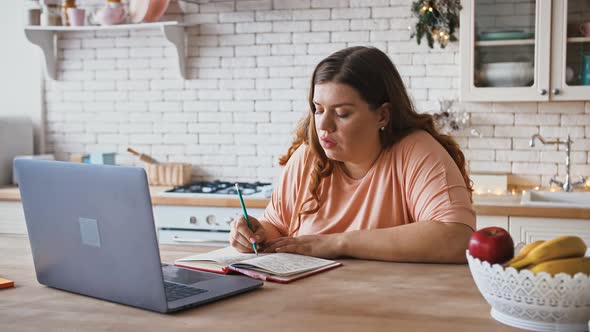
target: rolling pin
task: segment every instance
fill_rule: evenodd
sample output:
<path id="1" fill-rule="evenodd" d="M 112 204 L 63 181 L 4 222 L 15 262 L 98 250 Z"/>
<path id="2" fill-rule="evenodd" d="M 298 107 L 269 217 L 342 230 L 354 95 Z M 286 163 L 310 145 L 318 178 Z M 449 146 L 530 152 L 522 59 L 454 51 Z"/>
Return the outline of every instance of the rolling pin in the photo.
<path id="1" fill-rule="evenodd" d="M 131 148 L 127 148 L 127 151 L 134 155 L 139 157 L 139 159 L 149 164 L 158 164 L 158 163 L 155 159 L 148 155 L 139 153 Z"/>

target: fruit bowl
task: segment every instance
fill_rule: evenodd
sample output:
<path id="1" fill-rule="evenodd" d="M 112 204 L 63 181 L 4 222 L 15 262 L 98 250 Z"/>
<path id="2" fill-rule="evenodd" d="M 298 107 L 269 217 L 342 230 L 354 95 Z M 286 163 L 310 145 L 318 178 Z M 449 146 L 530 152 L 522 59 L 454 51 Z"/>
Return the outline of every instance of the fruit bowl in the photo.
<path id="1" fill-rule="evenodd" d="M 471 273 L 480 292 L 491 306 L 491 316 L 498 321 L 508 325 L 524 329 L 539 331 L 588 331 L 588 322 L 590 318 L 590 276 L 580 273 L 573 276 L 562 273 L 552 276 L 544 272 L 535 275 L 530 271 L 525 269 L 518 271 L 513 268 L 505 268 L 498 264 L 491 265 L 487 262 L 473 257 L 466 250 L 466 255 Z"/>

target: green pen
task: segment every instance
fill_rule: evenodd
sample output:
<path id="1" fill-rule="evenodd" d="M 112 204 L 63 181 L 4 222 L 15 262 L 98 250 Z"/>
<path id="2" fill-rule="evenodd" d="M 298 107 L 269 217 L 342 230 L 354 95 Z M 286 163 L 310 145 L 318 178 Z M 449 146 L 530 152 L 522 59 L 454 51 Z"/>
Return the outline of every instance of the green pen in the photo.
<path id="1" fill-rule="evenodd" d="M 235 184 L 235 185 L 239 198 L 243 213 L 245 219 L 247 223 L 248 228 L 252 231 L 254 231 L 252 226 L 249 220 L 244 201 L 243 200 L 238 183 Z M 252 247 L 257 256 L 258 256 L 258 252 L 256 243 L 252 243 Z"/>

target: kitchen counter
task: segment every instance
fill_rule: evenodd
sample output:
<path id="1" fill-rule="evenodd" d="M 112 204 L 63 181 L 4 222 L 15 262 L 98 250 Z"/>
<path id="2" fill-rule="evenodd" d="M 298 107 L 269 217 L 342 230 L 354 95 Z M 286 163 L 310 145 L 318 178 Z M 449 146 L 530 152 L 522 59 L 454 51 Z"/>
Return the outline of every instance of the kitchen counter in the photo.
<path id="1" fill-rule="evenodd" d="M 483 195 L 474 195 L 474 208 L 478 216 L 500 216 L 523 217 L 555 218 L 576 219 L 590 219 L 590 207 L 586 208 L 545 207 L 537 206 L 527 206 L 521 204 L 521 195 L 493 195 L 489 196 Z"/>
<path id="2" fill-rule="evenodd" d="M 474 209 L 478 215 L 503 216 L 539 217 L 550 218 L 585 219 L 590 219 L 590 208 L 574 208 L 552 207 L 525 206 L 520 204 L 521 195 L 474 195 Z M 174 196 L 164 195 L 160 194 L 171 187 L 151 187 L 152 205 L 198 206 L 229 207 L 241 207 L 237 197 L 233 198 L 229 197 L 222 198 L 218 197 L 208 197 Z M 6 187 L 0 187 L 0 201 L 20 201 L 20 195 L 17 187 L 11 186 Z M 245 197 L 244 200 L 246 205 L 250 208 L 265 208 L 268 203 L 268 199 L 254 199 Z"/>
<path id="3" fill-rule="evenodd" d="M 238 197 L 196 197 L 189 195 L 167 195 L 161 194 L 165 191 L 173 187 L 157 186 L 150 186 L 150 192 L 153 205 L 165 205 L 188 206 L 202 206 L 225 207 L 240 207 L 240 203 Z M 0 201 L 20 201 L 20 194 L 17 186 L 0 186 Z M 265 208 L 268 203 L 268 199 L 256 199 L 248 198 L 245 195 L 244 200 L 245 204 L 250 208 Z"/>
<path id="4" fill-rule="evenodd" d="M 466 265 L 408 264 L 358 260 L 342 260 L 342 267 L 285 285 L 267 282 L 261 289 L 171 315 L 159 314 L 50 288 L 37 283 L 27 237 L 20 235 L 0 235 L 0 275 L 15 281 L 16 288 L 0 290 L 0 326 L 7 331 L 30 331 L 51 330 L 92 331 L 268 331 L 389 331 L 393 330 L 408 331 L 520 331 L 495 321 L 490 317 L 490 308 L 478 291 Z M 165 263 L 181 257 L 210 250 L 212 248 L 161 245 L 161 256 Z"/>

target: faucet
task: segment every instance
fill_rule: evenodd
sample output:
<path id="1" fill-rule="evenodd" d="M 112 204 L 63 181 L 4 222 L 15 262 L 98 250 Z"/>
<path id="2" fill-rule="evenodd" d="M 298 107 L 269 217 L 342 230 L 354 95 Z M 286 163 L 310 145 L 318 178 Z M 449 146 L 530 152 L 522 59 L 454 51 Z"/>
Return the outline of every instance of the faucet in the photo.
<path id="1" fill-rule="evenodd" d="M 581 180 L 577 182 L 571 183 L 570 180 L 570 162 L 571 146 L 573 142 L 568 133 L 567 140 L 564 141 L 559 139 L 550 141 L 546 140 L 539 134 L 534 134 L 531 138 L 530 142 L 530 146 L 533 147 L 535 146 L 535 140 L 537 139 L 545 145 L 566 145 L 566 170 L 565 181 L 561 182 L 554 177 L 550 179 L 550 185 L 555 184 L 562 188 L 564 192 L 572 192 L 574 188 L 581 186 L 586 182 L 586 177 L 580 176 Z"/>

